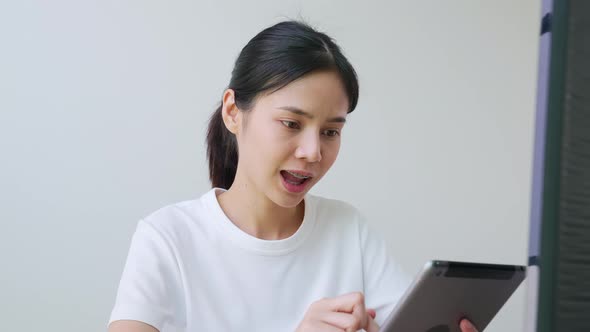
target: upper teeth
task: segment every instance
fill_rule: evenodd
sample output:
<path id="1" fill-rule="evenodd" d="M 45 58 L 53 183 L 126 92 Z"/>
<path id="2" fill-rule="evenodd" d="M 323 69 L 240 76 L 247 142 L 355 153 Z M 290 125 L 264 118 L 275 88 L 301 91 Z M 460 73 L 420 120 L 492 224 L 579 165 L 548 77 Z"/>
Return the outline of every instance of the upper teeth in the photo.
<path id="1" fill-rule="evenodd" d="M 306 176 L 295 173 L 288 171 L 286 171 L 290 174 L 298 178 L 305 179 L 310 177 L 308 176 Z"/>

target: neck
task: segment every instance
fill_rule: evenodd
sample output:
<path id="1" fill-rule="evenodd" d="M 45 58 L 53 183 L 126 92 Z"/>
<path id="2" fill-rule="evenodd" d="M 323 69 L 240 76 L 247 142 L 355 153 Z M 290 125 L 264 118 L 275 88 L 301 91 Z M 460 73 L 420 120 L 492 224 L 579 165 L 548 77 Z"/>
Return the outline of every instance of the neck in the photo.
<path id="1" fill-rule="evenodd" d="M 277 205 L 261 192 L 257 191 L 252 185 L 244 184 L 234 181 L 231 187 L 225 192 L 219 195 L 217 198 L 222 209 L 228 218 L 239 228 L 243 231 L 255 237 L 266 240 L 278 240 L 290 237 L 297 231 L 302 222 L 304 214 L 304 200 L 295 207 L 287 208 Z"/>

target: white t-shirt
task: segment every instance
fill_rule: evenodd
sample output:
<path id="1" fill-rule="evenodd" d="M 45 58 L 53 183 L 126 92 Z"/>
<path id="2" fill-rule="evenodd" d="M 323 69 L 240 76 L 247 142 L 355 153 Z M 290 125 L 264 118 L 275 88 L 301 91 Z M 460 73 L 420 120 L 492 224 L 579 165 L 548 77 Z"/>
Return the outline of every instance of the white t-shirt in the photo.
<path id="1" fill-rule="evenodd" d="M 120 320 L 137 320 L 153 326 L 161 332 L 194 331 L 254 331 L 261 332 L 294 331 L 313 302 L 325 297 L 332 297 L 355 291 L 364 292 L 366 308 L 374 308 L 377 312 L 376 323 L 382 323 L 409 284 L 410 279 L 388 253 L 385 243 L 380 236 L 370 229 L 357 210 L 347 203 L 308 194 L 304 198 L 305 211 L 303 223 L 291 237 L 280 240 L 263 240 L 245 233 L 229 220 L 218 203 L 217 196 L 224 189 L 214 188 L 198 199 L 176 203 L 158 210 L 139 222 L 133 237 L 109 322 Z"/>

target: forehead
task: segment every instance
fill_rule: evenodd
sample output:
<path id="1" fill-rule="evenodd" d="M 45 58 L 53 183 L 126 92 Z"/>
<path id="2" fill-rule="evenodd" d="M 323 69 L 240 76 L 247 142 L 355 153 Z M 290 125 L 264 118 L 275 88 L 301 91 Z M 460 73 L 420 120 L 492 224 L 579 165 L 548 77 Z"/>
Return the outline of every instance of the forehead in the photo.
<path id="1" fill-rule="evenodd" d="M 257 102 L 257 106 L 266 108 L 270 107 L 274 109 L 279 107 L 290 106 L 302 109 L 319 117 L 337 115 L 344 116 L 348 113 L 349 101 L 345 89 L 340 77 L 336 72 L 330 71 L 318 71 L 306 75 L 290 83 L 279 90 L 272 93 L 261 96 Z"/>

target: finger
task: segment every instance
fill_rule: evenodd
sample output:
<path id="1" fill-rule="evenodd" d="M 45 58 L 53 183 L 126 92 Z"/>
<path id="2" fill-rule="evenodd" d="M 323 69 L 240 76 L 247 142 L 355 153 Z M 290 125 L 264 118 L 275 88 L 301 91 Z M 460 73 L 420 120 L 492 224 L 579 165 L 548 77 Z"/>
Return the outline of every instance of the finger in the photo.
<path id="1" fill-rule="evenodd" d="M 373 319 L 373 317 L 369 315 L 368 321 L 368 325 L 364 328 L 366 332 L 379 332 L 380 327 L 379 326 Z"/>
<path id="2" fill-rule="evenodd" d="M 332 325 L 326 323 L 320 322 L 318 326 L 312 326 L 315 328 L 312 330 L 316 331 L 329 332 L 345 332 L 345 330 Z"/>
<path id="3" fill-rule="evenodd" d="M 316 309 L 320 311 L 344 312 L 352 314 L 358 322 L 358 326 L 353 326 L 351 330 L 355 331 L 367 325 L 369 315 L 366 312 L 363 293 L 359 292 L 352 292 L 335 297 L 323 299 L 315 303 Z"/>
<path id="4" fill-rule="evenodd" d="M 367 309 L 367 313 L 370 317 L 371 315 L 371 318 L 375 319 L 376 315 L 376 311 L 373 309 Z"/>
<path id="5" fill-rule="evenodd" d="M 364 295 L 360 292 L 354 292 L 346 294 L 335 297 L 322 299 L 318 304 L 321 308 L 327 311 L 339 311 L 352 313 L 357 305 L 362 304 L 363 313 L 365 311 L 364 306 Z"/>
<path id="6" fill-rule="evenodd" d="M 357 318 L 359 322 L 359 326 L 354 327 L 358 329 L 366 327 L 368 323 L 369 316 L 365 308 L 364 299 L 358 303 L 354 305 L 352 315 L 356 317 Z"/>
<path id="7" fill-rule="evenodd" d="M 347 331 L 349 330 L 356 331 L 361 328 L 360 321 L 356 317 L 349 313 L 339 312 L 334 312 L 330 311 L 328 312 L 323 312 L 319 318 L 323 322 Z"/>
<path id="8" fill-rule="evenodd" d="M 467 319 L 466 320 L 465 318 L 460 321 L 460 327 L 462 332 L 478 332 L 478 331 L 474 325 Z"/>

